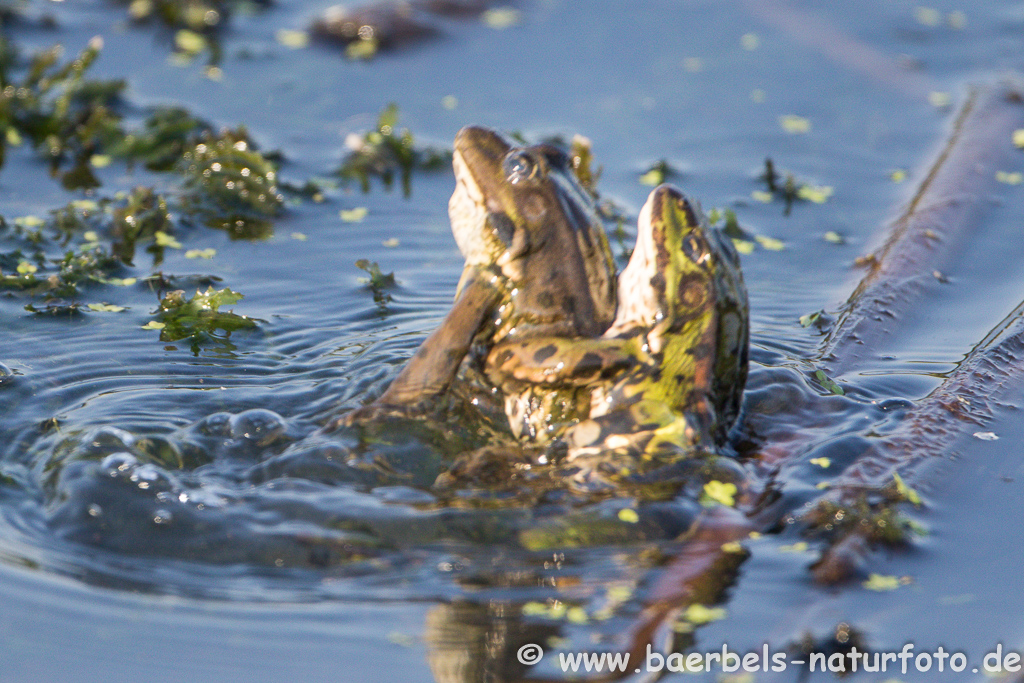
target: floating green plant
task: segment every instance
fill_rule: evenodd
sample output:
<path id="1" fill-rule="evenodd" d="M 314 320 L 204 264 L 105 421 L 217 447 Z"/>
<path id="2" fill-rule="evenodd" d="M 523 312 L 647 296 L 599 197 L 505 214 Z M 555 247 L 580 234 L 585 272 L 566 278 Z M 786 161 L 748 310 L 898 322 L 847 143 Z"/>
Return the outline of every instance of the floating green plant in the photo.
<path id="1" fill-rule="evenodd" d="M 371 178 L 378 177 L 387 189 L 393 185 L 396 175 L 400 180 L 405 196 L 411 195 L 411 174 L 416 169 L 434 170 L 446 165 L 451 153 L 438 151 L 431 148 L 417 148 L 412 133 L 407 128 L 397 129 L 398 107 L 392 103 L 381 112 L 375 129 L 362 135 L 352 134 L 345 140 L 350 152 L 337 172 L 343 179 L 358 181 L 363 192 L 369 192 Z"/>
<path id="2" fill-rule="evenodd" d="M 284 200 L 276 185 L 276 166 L 253 148 L 244 128 L 222 131 L 218 136 L 205 135 L 200 142 L 182 156 L 181 168 L 185 178 L 183 203 L 188 211 L 197 216 L 208 226 L 226 230 L 232 237 L 261 238 L 269 236 L 272 231 L 271 219 L 280 213 Z"/>
<path id="3" fill-rule="evenodd" d="M 216 290 L 211 286 L 204 292 L 197 291 L 191 298 L 186 300 L 184 290 L 177 290 L 167 293 L 160 302 L 156 315 L 156 319 L 145 326 L 146 329 L 159 329 L 161 341 L 170 342 L 189 340 L 194 353 L 198 353 L 200 346 L 209 340 L 222 338 L 215 334 L 219 330 L 230 336 L 232 331 L 257 328 L 257 324 L 254 319 L 236 314 L 232 311 L 224 312 L 219 310 L 221 306 L 232 306 L 244 296 L 227 288 Z"/>

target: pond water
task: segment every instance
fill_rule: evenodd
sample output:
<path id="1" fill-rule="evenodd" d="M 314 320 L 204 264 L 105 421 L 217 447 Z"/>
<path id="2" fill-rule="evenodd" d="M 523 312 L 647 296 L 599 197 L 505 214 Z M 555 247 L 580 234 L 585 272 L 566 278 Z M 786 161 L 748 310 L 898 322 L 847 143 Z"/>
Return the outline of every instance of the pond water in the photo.
<path id="1" fill-rule="evenodd" d="M 409 196 L 372 178 L 369 193 L 333 175 L 348 153 L 346 137 L 370 130 L 390 102 L 421 147 L 448 149 L 458 128 L 475 123 L 536 139 L 585 135 L 602 170 L 599 191 L 634 219 L 649 190 L 639 178 L 662 158 L 677 172 L 669 179 L 708 208 L 733 209 L 745 231 L 767 238 L 741 257 L 751 310 L 753 364 L 736 449 L 750 460 L 764 441 L 815 424 L 812 444 L 796 463 L 821 455 L 845 464 L 856 447 L 892 430 L 903 415 L 882 406 L 925 397 L 1023 298 L 1024 151 L 1009 159 L 982 221 L 913 311 L 886 323 L 892 331 L 860 370 L 837 378 L 847 394 L 833 397 L 811 380 L 821 333 L 798 319 L 820 309 L 837 310 L 860 278 L 853 260 L 878 245 L 942 139 L 968 84 L 1024 69 L 1024 4 L 982 0 L 967 5 L 881 0 L 821 3 L 525 0 L 482 17 L 432 19 L 439 34 L 360 61 L 325 43 L 289 46 L 331 3 L 318 0 L 236 5 L 217 35 L 222 56 L 212 71 L 207 50 L 189 59 L 170 28 L 131 22 L 125 4 L 98 0 L 21 3 L 2 29 L 24 56 L 60 43 L 69 59 L 99 35 L 104 46 L 88 77 L 127 80 L 120 106 L 128 124 L 139 126 L 153 106 L 179 106 L 219 128 L 243 125 L 261 150 L 279 150 L 281 186 L 319 179 L 319 196 L 287 191 L 283 208 L 259 239 L 234 239 L 228 232 L 180 219 L 159 263 L 141 248 L 115 275 L 134 284 L 85 283 L 70 300 L 124 308 L 47 316 L 25 311 L 45 299 L 13 288 L 0 294 L 0 681 L 220 680 L 497 681 L 560 675 L 554 653 L 612 649 L 671 576 L 672 540 L 692 517 L 686 504 L 639 506 L 659 531 L 622 542 L 530 551 L 520 541 L 547 513 L 513 506 L 439 506 L 429 487 L 444 463 L 427 432 L 360 449 L 352 432 L 316 433 L 330 419 L 378 394 L 448 310 L 464 264 L 450 232 L 446 203 L 455 183 L 450 169 L 415 171 Z M 964 674 L 849 672 L 854 681 L 977 679 L 986 652 L 1024 648 L 1024 595 L 1018 590 L 1023 426 L 1017 405 L 1006 405 L 984 429 L 999 440 L 966 439 L 919 488 L 927 505 L 910 513 L 928 532 L 902 551 L 873 553 L 867 571 L 906 579 L 896 591 L 872 591 L 857 581 L 826 589 L 810 582 L 814 548 L 801 552 L 797 530 L 784 528 L 749 543 L 750 556 L 715 599 L 716 618 L 676 637 L 680 649 L 778 652 L 850 632 L 872 652 L 962 650 L 971 662 Z M 34 247 L 22 227 L 76 199 L 98 201 L 139 186 L 172 187 L 167 175 L 113 158 L 93 164 L 101 186 L 89 192 L 63 190 L 38 151 L 9 143 L 0 177 L 0 267 L 8 275 Z M 165 290 L 212 285 L 245 295 L 229 307 L 257 324 L 192 345 L 146 328 Z M 765 157 L 810 187 L 833 189 L 823 202 L 763 201 Z M 779 485 L 792 510 L 811 498 L 825 475 L 806 464 Z M 389 302 L 376 303 L 358 259 L 395 273 Z M 532 672 L 515 660 L 518 647 L 542 643 L 550 655 Z M 827 680 L 796 668 L 725 680 Z M 626 502 L 614 500 L 584 508 L 586 516 L 615 516 Z M 158 271 L 182 283 L 159 291 L 143 279 Z M 67 247 L 53 243 L 48 259 L 92 240 L 76 233 Z M 690 674 L 690 680 L 722 681 L 717 673 Z M 780 396 L 800 405 L 768 406 Z"/>

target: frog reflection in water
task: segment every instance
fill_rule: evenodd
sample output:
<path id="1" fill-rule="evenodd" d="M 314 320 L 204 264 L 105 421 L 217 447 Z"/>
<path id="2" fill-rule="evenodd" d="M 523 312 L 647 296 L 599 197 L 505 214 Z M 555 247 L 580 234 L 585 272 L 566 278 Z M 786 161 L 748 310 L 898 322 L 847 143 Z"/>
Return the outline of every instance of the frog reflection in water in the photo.
<path id="1" fill-rule="evenodd" d="M 586 386 L 591 390 L 589 417 L 565 430 L 569 464 L 578 467 L 581 479 L 616 479 L 649 472 L 700 450 L 709 451 L 722 442 L 737 416 L 747 372 L 748 340 L 748 304 L 737 255 L 730 241 L 710 226 L 697 205 L 673 187 L 663 185 L 654 190 L 640 213 L 636 249 L 619 279 L 618 316 L 602 337 L 585 339 L 541 338 L 496 344 L 487 358 L 487 374 L 498 386 L 511 387 L 518 382 L 547 387 Z"/>

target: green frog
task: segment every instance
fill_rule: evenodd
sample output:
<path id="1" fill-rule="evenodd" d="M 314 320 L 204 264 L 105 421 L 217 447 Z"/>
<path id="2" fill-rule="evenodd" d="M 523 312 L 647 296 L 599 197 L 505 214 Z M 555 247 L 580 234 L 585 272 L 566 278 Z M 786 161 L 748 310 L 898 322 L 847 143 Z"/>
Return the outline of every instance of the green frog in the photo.
<path id="1" fill-rule="evenodd" d="M 747 372 L 749 330 L 747 296 L 736 251 L 729 239 L 710 227 L 697 204 L 669 185 L 656 187 L 640 213 L 636 248 L 619 278 L 618 312 L 611 326 L 599 337 L 589 339 L 550 337 L 503 341 L 492 346 L 485 366 L 489 377 L 496 386 L 513 387 L 518 383 L 548 388 L 588 387 L 590 391 L 589 417 L 565 429 L 566 462 L 585 479 L 616 480 L 651 471 L 702 450 L 710 452 L 722 442 L 738 414 Z"/>
<path id="2" fill-rule="evenodd" d="M 473 358 L 482 361 L 493 344 L 540 336 L 564 339 L 600 336 L 614 319 L 616 306 L 614 261 L 592 197 L 576 180 L 568 154 L 550 145 L 516 147 L 494 131 L 479 127 L 465 127 L 456 136 L 453 157 L 456 186 L 448 207 L 454 237 L 466 260 L 453 307 L 440 326 L 424 342 L 386 391 L 373 403 L 342 418 L 347 423 L 381 414 L 414 408 L 445 392 L 460 371 L 473 376 Z M 556 413 L 560 402 L 568 413 L 575 409 L 574 389 L 558 392 L 544 391 L 544 401 L 538 401 L 531 387 L 523 387 L 517 392 L 504 392 L 513 431 L 518 437 L 534 417 Z"/>

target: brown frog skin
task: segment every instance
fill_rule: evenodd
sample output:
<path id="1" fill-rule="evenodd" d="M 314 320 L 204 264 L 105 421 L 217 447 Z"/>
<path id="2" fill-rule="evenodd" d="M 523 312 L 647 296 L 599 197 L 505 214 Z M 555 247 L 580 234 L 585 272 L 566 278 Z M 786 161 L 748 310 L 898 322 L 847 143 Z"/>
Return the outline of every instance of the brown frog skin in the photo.
<path id="1" fill-rule="evenodd" d="M 615 322 L 601 337 L 588 339 L 540 338 L 496 344 L 487 358 L 488 373 L 496 384 L 507 385 L 517 381 L 547 386 L 588 386 L 591 391 L 589 418 L 565 430 L 569 462 L 580 464 L 586 478 L 598 469 L 611 479 L 649 470 L 700 450 L 714 451 L 735 421 L 746 376 L 749 338 L 747 299 L 737 256 L 730 241 L 708 225 L 697 204 L 669 185 L 655 188 L 640 214 L 636 250 L 619 280 L 619 305 Z"/>
<path id="2" fill-rule="evenodd" d="M 448 206 L 453 233 L 466 261 L 453 308 L 439 327 L 428 337 L 386 391 L 375 402 L 342 418 L 347 423 L 390 410 L 415 408 L 446 391 L 472 348 L 478 349 L 482 358 L 493 343 L 539 336 L 577 337 L 601 335 L 615 316 L 615 270 L 606 237 L 592 199 L 575 178 L 567 154 L 550 145 L 515 147 L 495 132 L 479 127 L 466 127 L 457 134 L 453 158 L 457 186 Z"/>

